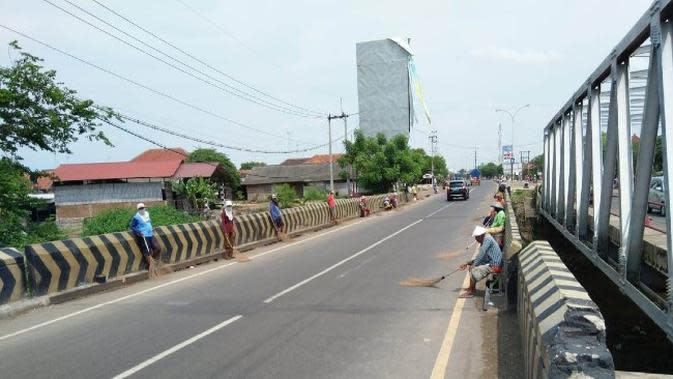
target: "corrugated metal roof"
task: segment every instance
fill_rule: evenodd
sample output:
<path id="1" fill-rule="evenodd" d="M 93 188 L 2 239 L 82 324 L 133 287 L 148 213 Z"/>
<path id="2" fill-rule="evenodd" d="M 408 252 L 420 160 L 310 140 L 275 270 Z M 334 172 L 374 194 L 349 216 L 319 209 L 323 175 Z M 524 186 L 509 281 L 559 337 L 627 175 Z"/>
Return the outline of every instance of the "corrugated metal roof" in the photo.
<path id="1" fill-rule="evenodd" d="M 319 155 L 315 155 L 304 162 L 302 163 L 307 164 L 322 164 L 329 163 L 329 154 L 317 154 Z M 344 154 L 332 154 L 332 161 L 335 162 Z"/>
<path id="2" fill-rule="evenodd" d="M 279 164 L 284 166 L 287 165 L 297 165 L 305 163 L 306 161 L 310 159 L 311 158 L 291 158 L 287 159 Z"/>
<path id="3" fill-rule="evenodd" d="M 242 185 L 248 185 L 282 183 L 306 182 L 325 181 L 329 181 L 329 164 L 303 164 L 301 165 L 275 165 L 259 167 L 254 167 L 248 175 L 244 179 Z M 336 163 L 334 166 L 334 180 L 341 180 L 338 175 L 340 168 Z"/>
<path id="4" fill-rule="evenodd" d="M 183 163 L 178 169 L 174 176 L 176 177 L 185 178 L 201 177 L 208 178 L 212 177 L 215 172 L 217 168 L 217 163 L 213 162 L 214 163 Z"/>
<path id="5" fill-rule="evenodd" d="M 91 163 L 79 164 L 63 164 L 55 169 L 55 175 L 58 181 L 64 182 L 69 181 L 94 180 L 124 179 L 133 178 L 168 178 L 173 177 L 182 162 L 181 160 L 166 160 L 168 161 L 130 162 Z"/>
<path id="6" fill-rule="evenodd" d="M 131 162 L 143 162 L 166 161 L 170 161 L 177 160 L 184 161 L 189 154 L 187 151 L 181 148 L 175 148 L 165 149 L 161 149 L 149 149 L 140 154 L 132 159 L 131 158 Z"/>

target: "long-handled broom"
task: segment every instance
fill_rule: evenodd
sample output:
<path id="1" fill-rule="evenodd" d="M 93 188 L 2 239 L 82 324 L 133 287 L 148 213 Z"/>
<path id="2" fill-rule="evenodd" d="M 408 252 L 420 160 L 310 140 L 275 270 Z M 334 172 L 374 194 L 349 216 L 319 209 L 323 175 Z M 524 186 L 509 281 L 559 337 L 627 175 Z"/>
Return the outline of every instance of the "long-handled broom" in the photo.
<path id="1" fill-rule="evenodd" d="M 156 278 L 160 275 L 168 274 L 173 272 L 172 268 L 168 266 L 162 265 L 163 261 L 161 260 L 161 256 L 157 259 L 152 258 L 152 253 L 146 239 L 143 235 L 143 240 L 148 252 L 149 256 L 152 261 L 152 267 L 148 269 L 151 278 Z"/>
<path id="2" fill-rule="evenodd" d="M 436 278 L 429 279 L 425 279 L 411 278 L 400 282 L 400 285 L 410 287 L 434 287 L 438 283 L 460 270 L 460 267 L 446 274 Z"/>
<path id="3" fill-rule="evenodd" d="M 454 270 L 449 273 L 439 277 L 428 279 L 410 278 L 406 280 L 400 282 L 400 285 L 410 287 L 434 287 L 438 283 L 453 274 L 460 270 L 460 268 Z M 463 250 L 467 250 L 476 243 L 476 240 L 467 245 Z M 457 251 L 456 254 L 451 254 L 451 257 L 458 255 Z M 437 256 L 441 259 L 443 257 Z"/>

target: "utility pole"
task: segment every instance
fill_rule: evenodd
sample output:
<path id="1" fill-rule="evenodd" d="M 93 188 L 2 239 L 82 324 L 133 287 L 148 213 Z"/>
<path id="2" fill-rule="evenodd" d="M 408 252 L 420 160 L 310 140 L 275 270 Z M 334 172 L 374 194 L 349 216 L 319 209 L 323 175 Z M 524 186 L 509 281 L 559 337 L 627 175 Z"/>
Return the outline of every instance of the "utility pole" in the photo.
<path id="1" fill-rule="evenodd" d="M 499 123 L 498 126 L 498 164 L 502 165 L 503 163 L 502 150 L 502 123 Z"/>
<path id="2" fill-rule="evenodd" d="M 435 177 L 434 164 L 434 158 L 437 152 L 437 140 L 438 142 L 437 130 L 432 130 L 430 133 L 429 138 L 431 146 L 431 176 L 432 174 L 431 181 L 432 187 L 434 192 L 437 193 L 437 182 Z"/>
<path id="3" fill-rule="evenodd" d="M 348 141 L 348 132 L 347 119 L 348 115 L 345 114 L 343 110 L 343 98 L 340 98 L 340 103 L 341 115 L 343 119 L 344 123 L 344 142 Z M 348 192 L 349 198 L 351 194 L 351 186 L 350 177 L 352 173 L 352 171 L 350 165 L 349 166 L 349 172 L 346 181 Z"/>
<path id="4" fill-rule="evenodd" d="M 330 183 L 330 191 L 334 190 L 333 168 L 332 146 L 331 125 L 331 121 L 333 117 L 331 114 L 328 114 L 328 136 L 329 150 L 328 148 L 329 156 L 329 161 Z"/>
<path id="5" fill-rule="evenodd" d="M 475 144 L 474 151 L 474 168 L 476 169 L 478 167 L 477 164 L 477 148 Z"/>
<path id="6" fill-rule="evenodd" d="M 328 118 L 329 149 L 329 153 L 330 175 L 330 190 L 334 191 L 334 185 L 333 164 L 332 144 L 331 121 L 333 119 L 344 119 L 344 126 L 346 131 L 347 129 L 346 119 L 349 115 L 343 113 L 340 115 L 334 115 L 328 114 L 327 120 Z M 350 187 L 349 190 L 350 193 Z"/>

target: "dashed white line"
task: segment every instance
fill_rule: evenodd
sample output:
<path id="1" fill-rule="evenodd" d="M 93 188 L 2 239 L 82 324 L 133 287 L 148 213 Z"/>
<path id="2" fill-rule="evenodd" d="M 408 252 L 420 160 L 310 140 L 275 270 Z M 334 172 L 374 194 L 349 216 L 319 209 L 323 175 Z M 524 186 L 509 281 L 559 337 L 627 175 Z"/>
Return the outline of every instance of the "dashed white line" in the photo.
<path id="1" fill-rule="evenodd" d="M 381 239 L 365 248 L 327 268 L 312 276 L 264 300 L 264 303 L 270 303 L 276 299 L 298 288 L 336 268 L 365 253 L 375 247 L 423 221 L 423 219 L 419 219 L 394 233 L 387 236 Z"/>
<path id="2" fill-rule="evenodd" d="M 87 313 L 97 309 L 123 301 L 176 284 L 229 267 L 238 262 L 230 262 L 223 265 L 202 271 L 149 288 L 124 296 L 108 301 L 97 304 L 90 307 L 49 320 L 15 332 L 0 336 L 1 341 L 45 327 L 55 323 L 69 319 L 79 315 Z M 273 253 L 323 236 L 329 233 L 333 233 L 354 226 L 366 220 L 362 220 L 335 229 L 331 229 L 325 232 L 269 250 L 251 257 L 251 259 L 256 259 Z"/>
<path id="3" fill-rule="evenodd" d="M 149 366 L 166 357 L 174 353 L 223 328 L 242 318 L 242 315 L 238 315 L 225 321 L 174 346 L 121 373 L 113 377 L 112 379 L 121 379 L 126 378 Z"/>

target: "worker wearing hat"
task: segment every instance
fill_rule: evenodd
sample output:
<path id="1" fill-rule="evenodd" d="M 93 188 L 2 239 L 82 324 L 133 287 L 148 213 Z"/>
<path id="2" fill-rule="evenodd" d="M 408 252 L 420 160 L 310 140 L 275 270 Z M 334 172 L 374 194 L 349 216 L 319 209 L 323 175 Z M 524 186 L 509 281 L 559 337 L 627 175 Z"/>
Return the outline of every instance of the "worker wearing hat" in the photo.
<path id="1" fill-rule="evenodd" d="M 224 259 L 228 260 L 234 258 L 233 253 L 234 255 L 235 227 L 234 221 L 233 204 L 231 200 L 226 200 L 224 206 L 221 216 L 221 227 L 223 232 L 224 238 L 224 251 L 222 254 Z"/>
<path id="2" fill-rule="evenodd" d="M 278 202 L 278 198 L 276 194 L 271 194 L 271 200 L 269 204 L 269 214 L 273 224 L 277 237 L 281 237 L 283 222 L 281 213 L 280 208 Z"/>
<path id="3" fill-rule="evenodd" d="M 469 269 L 470 275 L 470 284 L 460 296 L 462 298 L 468 298 L 473 297 L 476 290 L 476 283 L 485 278 L 492 273 L 499 273 L 502 268 L 502 251 L 492 236 L 488 234 L 486 228 L 480 226 L 476 226 L 472 234 L 475 239 L 480 245 L 479 251 L 476 258 L 458 266 L 462 270 Z"/>
<path id="4" fill-rule="evenodd" d="M 154 259 L 157 259 L 160 253 L 160 248 L 153 236 L 153 229 L 149 213 L 144 203 L 137 203 L 137 211 L 131 220 L 130 226 L 142 254 L 146 261 L 148 268 L 151 273 L 155 265 Z"/>
<path id="5" fill-rule="evenodd" d="M 491 218 L 491 222 L 489 226 L 486 231 L 495 239 L 501 249 L 502 249 L 504 242 L 504 232 L 506 217 L 502 204 L 498 202 L 494 202 L 490 207 L 491 210 L 489 216 Z"/>

